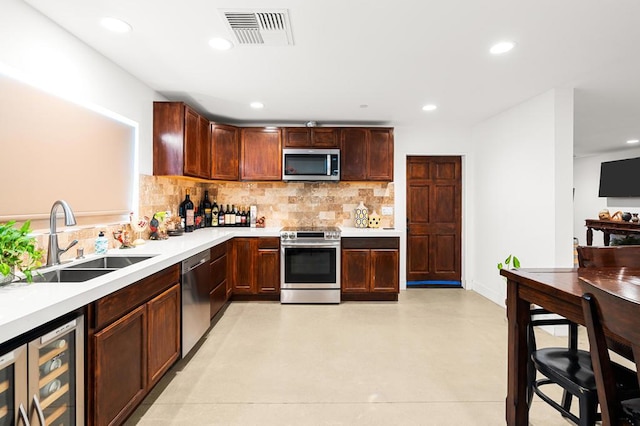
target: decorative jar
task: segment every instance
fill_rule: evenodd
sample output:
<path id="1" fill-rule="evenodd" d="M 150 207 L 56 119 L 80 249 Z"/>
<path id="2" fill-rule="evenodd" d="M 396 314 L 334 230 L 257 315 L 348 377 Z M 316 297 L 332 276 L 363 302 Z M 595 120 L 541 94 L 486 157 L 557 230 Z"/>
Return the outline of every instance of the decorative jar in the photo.
<path id="1" fill-rule="evenodd" d="M 368 224 L 369 228 L 377 228 L 380 226 L 380 222 L 381 218 L 374 210 L 372 214 L 369 215 Z"/>
<path id="2" fill-rule="evenodd" d="M 359 206 L 355 209 L 354 214 L 354 224 L 356 228 L 367 228 L 369 224 L 368 217 L 368 209 L 364 206 L 363 202 L 360 202 Z"/>

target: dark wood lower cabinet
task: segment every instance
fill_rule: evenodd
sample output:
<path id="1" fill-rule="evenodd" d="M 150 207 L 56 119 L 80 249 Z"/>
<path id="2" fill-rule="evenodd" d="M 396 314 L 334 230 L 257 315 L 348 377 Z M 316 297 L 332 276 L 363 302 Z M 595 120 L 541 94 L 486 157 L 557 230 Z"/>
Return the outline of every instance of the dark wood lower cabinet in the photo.
<path id="1" fill-rule="evenodd" d="M 102 298 L 87 307 L 88 324 L 87 331 L 87 425 L 120 425 L 126 420 L 161 377 L 180 356 L 180 265 L 175 265 Z"/>
<path id="2" fill-rule="evenodd" d="M 280 291 L 280 242 L 278 237 L 254 237 L 250 238 L 233 238 L 230 263 L 231 267 L 231 277 L 234 297 L 239 296 L 256 296 L 260 295 L 273 298 L 278 296 Z"/>
<path id="3" fill-rule="evenodd" d="M 143 305 L 94 335 L 93 342 L 95 349 L 95 361 L 93 373 L 95 378 L 95 387 L 92 395 L 95 409 L 93 422 L 88 423 L 96 425 L 118 425 L 123 423 L 126 418 L 143 399 L 146 394 L 147 374 L 146 360 L 147 356 L 147 321 L 146 306 Z"/>
<path id="4" fill-rule="evenodd" d="M 227 251 L 228 243 L 225 242 L 212 248 L 210 252 L 211 256 L 210 269 L 211 280 L 210 295 L 210 317 L 213 318 L 225 305 L 229 298 L 227 282 L 228 258 Z"/>
<path id="5" fill-rule="evenodd" d="M 181 293 L 179 285 L 175 285 L 147 303 L 148 315 L 148 344 L 147 348 L 148 360 L 148 391 L 152 388 L 172 365 L 179 359 L 181 339 L 180 332 Z"/>
<path id="6" fill-rule="evenodd" d="M 385 237 L 381 238 L 342 238 L 341 281 L 341 293 L 342 300 L 397 300 L 399 289 L 399 237 Z"/>

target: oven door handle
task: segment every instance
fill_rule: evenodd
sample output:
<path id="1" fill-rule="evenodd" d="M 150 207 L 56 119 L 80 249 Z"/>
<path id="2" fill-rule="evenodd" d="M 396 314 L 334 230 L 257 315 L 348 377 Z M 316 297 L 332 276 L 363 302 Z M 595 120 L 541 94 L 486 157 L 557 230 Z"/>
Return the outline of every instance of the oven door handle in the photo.
<path id="1" fill-rule="evenodd" d="M 294 244 L 288 243 L 283 243 L 281 244 L 283 248 L 340 248 L 340 242 L 334 243 L 292 243 Z"/>

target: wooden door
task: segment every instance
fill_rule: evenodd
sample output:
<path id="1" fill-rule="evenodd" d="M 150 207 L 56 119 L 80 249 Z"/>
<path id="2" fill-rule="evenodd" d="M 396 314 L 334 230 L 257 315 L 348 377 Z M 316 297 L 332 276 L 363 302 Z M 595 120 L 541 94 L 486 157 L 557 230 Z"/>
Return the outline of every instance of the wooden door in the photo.
<path id="1" fill-rule="evenodd" d="M 341 154 L 341 180 L 366 180 L 367 176 L 367 129 L 361 128 L 346 128 L 341 130 L 341 140 L 340 144 Z"/>
<path id="2" fill-rule="evenodd" d="M 232 244 L 233 283 L 233 294 L 255 294 L 254 288 L 255 272 L 255 259 L 257 251 L 257 238 L 234 238 Z"/>
<path id="3" fill-rule="evenodd" d="M 148 346 L 147 350 L 148 356 L 148 389 L 152 388 L 180 356 L 180 345 L 181 341 L 180 328 L 180 314 L 181 310 L 180 299 L 180 285 L 177 284 L 148 302 Z"/>
<path id="4" fill-rule="evenodd" d="M 461 284 L 461 224 L 462 220 L 461 199 L 461 156 L 409 156 L 407 160 L 407 284 Z"/>
<path id="5" fill-rule="evenodd" d="M 314 147 L 327 148 L 339 148 L 339 142 L 338 129 L 332 128 L 311 128 L 312 144 Z"/>
<path id="6" fill-rule="evenodd" d="M 282 178 L 282 146 L 281 133 L 279 129 L 271 128 L 243 128 L 241 131 L 241 153 L 240 176 L 241 180 L 275 180 L 280 181 Z"/>
<path id="7" fill-rule="evenodd" d="M 280 290 L 280 238 L 263 237 L 258 239 L 257 246 L 258 247 L 256 262 L 256 281 L 258 294 L 271 293 L 278 293 Z"/>
<path id="8" fill-rule="evenodd" d="M 399 254 L 397 249 L 376 249 L 371 251 L 371 292 L 388 292 L 397 293 L 399 290 L 399 272 L 398 268 Z"/>
<path id="9" fill-rule="evenodd" d="M 383 181 L 393 181 L 394 144 L 393 129 L 369 129 L 369 137 L 368 156 L 367 158 L 368 180 Z"/>
<path id="10" fill-rule="evenodd" d="M 283 131 L 284 147 L 307 148 L 311 146 L 311 136 L 310 129 L 306 128 L 285 128 Z"/>
<path id="11" fill-rule="evenodd" d="M 200 166 L 199 162 L 200 148 L 198 139 L 199 119 L 199 115 L 194 111 L 187 107 L 185 109 L 184 140 L 183 144 L 184 154 L 184 174 L 186 175 L 198 177 L 200 172 Z"/>
<path id="12" fill-rule="evenodd" d="M 147 327 L 146 304 L 128 314 L 101 331 L 95 334 L 93 344 L 95 351 L 95 384 L 94 389 L 88 389 L 95 405 L 94 418 L 91 424 L 96 425 L 105 425 L 122 424 L 126 418 L 142 400 L 146 394 L 147 376 Z"/>
<path id="13" fill-rule="evenodd" d="M 211 128 L 211 178 L 225 180 L 238 180 L 239 176 L 239 141 L 238 134 L 239 132 L 237 127 L 212 123 Z"/>
<path id="14" fill-rule="evenodd" d="M 343 248 L 341 254 L 341 289 L 343 293 L 355 292 L 359 293 L 364 292 L 369 292 L 370 284 L 370 250 L 361 248 L 355 249 L 347 249 Z"/>

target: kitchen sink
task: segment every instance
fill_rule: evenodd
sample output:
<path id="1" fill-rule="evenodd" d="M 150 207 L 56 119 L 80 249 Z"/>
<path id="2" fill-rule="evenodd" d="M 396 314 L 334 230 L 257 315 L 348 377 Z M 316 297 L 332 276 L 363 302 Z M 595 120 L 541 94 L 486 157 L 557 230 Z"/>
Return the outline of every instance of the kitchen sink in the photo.
<path id="1" fill-rule="evenodd" d="M 68 266 L 64 269 L 78 269 L 80 268 L 85 269 L 89 268 L 106 269 L 118 269 L 126 267 L 151 258 L 153 256 L 105 256 L 103 257 L 97 258 Z"/>
<path id="2" fill-rule="evenodd" d="M 105 256 L 66 266 L 53 270 L 33 274 L 33 282 L 42 282 L 65 283 L 84 282 L 123 268 L 130 266 L 142 261 L 149 259 L 154 256 L 144 256 Z M 25 278 L 18 282 L 26 282 Z"/>
<path id="3" fill-rule="evenodd" d="M 115 270 L 116 269 L 78 269 L 64 268 L 33 275 L 33 282 L 83 282 L 106 274 Z M 22 282 L 27 281 L 24 279 L 19 281 Z"/>

